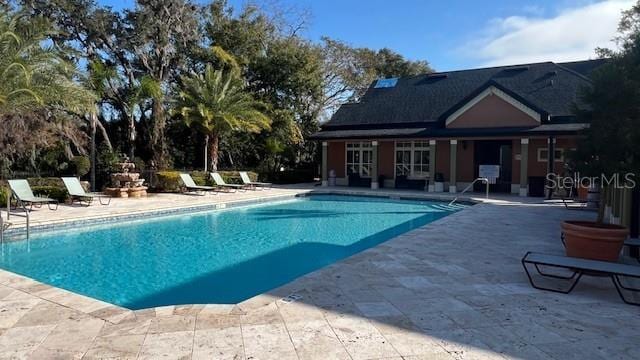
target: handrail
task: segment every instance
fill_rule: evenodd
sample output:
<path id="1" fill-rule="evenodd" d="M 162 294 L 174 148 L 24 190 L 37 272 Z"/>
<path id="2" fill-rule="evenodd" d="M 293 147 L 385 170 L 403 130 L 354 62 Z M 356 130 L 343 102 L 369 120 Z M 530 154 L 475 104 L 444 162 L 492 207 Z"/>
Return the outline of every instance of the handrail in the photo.
<path id="1" fill-rule="evenodd" d="M 26 238 L 29 239 L 30 237 L 30 216 L 29 212 L 25 207 L 25 211 L 24 215 L 14 213 L 13 216 L 22 216 L 26 218 Z M 4 230 L 12 225 L 13 224 L 7 221 L 6 228 L 3 222 L 1 214 L 0 213 L 0 242 L 4 242 Z M 11 215 L 11 196 L 7 196 L 7 220 L 9 220 Z"/>
<path id="2" fill-rule="evenodd" d="M 483 181 L 486 185 L 486 197 L 488 200 L 489 196 L 489 179 L 487 178 L 486 178 L 481 177 L 477 178 L 470 184 L 457 196 L 449 203 L 449 205 L 453 205 L 457 200 L 459 196 L 461 196 L 467 191 L 471 188 L 472 188 L 474 184 L 478 181 Z"/>

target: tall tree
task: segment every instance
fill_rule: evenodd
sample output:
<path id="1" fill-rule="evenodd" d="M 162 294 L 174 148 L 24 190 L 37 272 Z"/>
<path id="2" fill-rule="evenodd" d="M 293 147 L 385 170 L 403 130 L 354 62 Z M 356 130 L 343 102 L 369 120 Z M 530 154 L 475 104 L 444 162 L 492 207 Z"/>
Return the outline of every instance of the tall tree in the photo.
<path id="1" fill-rule="evenodd" d="M 138 0 L 136 8 L 125 12 L 126 23 L 135 31 L 130 33 L 130 39 L 137 67 L 159 84 L 162 91 L 156 93 L 152 100 L 150 131 L 150 138 L 154 165 L 159 168 L 170 166 L 171 160 L 165 138 L 166 115 L 165 104 L 166 91 L 170 88 L 169 80 L 173 80 L 184 70 L 187 61 L 185 55 L 190 47 L 194 46 L 200 38 L 197 17 L 197 6 L 188 0 Z"/>
<path id="2" fill-rule="evenodd" d="M 620 23 L 618 40 L 619 50 L 599 49 L 601 55 L 607 57 L 608 61 L 591 75 L 593 85 L 583 90 L 582 97 L 587 106 L 576 110 L 578 116 L 582 121 L 590 124 L 572 157 L 581 175 L 599 177 L 603 175 L 609 179 L 616 174 L 624 181 L 624 174 L 634 174 L 632 180 L 638 181 L 637 175 L 640 168 L 640 109 L 640 39 L 640 1 L 634 7 L 624 12 Z M 598 217 L 598 222 L 603 220 L 605 201 L 600 201 L 601 206 Z M 603 186 L 605 198 L 608 186 Z"/>
<path id="3" fill-rule="evenodd" d="M 257 133 L 265 129 L 269 129 L 271 121 L 263 112 L 264 104 L 257 101 L 244 89 L 243 81 L 237 72 L 232 69 L 220 70 L 214 70 L 211 65 L 207 65 L 202 74 L 194 75 L 182 78 L 182 85 L 173 105 L 177 114 L 183 119 L 187 125 L 196 128 L 208 137 L 210 164 L 213 171 L 217 171 L 219 142 L 221 137 L 235 131 L 243 131 Z"/>
<path id="4" fill-rule="evenodd" d="M 404 77 L 433 72 L 427 61 L 413 61 L 406 59 L 401 55 L 387 48 L 381 49 L 377 51 L 366 48 L 355 48 L 339 40 L 323 37 L 322 41 L 323 55 L 324 97 L 323 104 L 325 117 L 329 116 L 342 104 L 348 101 L 358 101 L 373 81 L 379 78 Z"/>
<path id="5" fill-rule="evenodd" d="M 84 152 L 84 137 L 79 129 L 82 125 L 81 120 L 94 109 L 95 96 L 78 82 L 78 70 L 65 59 L 65 53 L 49 44 L 50 37 L 56 33 L 49 21 L 42 17 L 29 17 L 25 13 L 6 10 L 0 13 L 0 152 L 0 166 L 6 169 L 15 160 L 27 156 L 27 152 L 35 153 L 42 149 L 62 144 L 70 157 L 73 146 L 77 152 Z"/>

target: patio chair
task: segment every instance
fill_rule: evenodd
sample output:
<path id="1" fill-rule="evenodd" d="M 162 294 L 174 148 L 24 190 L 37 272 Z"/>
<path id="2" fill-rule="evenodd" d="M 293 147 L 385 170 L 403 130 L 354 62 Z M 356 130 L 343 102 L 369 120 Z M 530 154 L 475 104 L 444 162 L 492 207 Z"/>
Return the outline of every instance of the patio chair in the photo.
<path id="1" fill-rule="evenodd" d="M 87 193 L 82 186 L 78 178 L 74 177 L 61 177 L 62 180 L 71 198 L 72 205 L 77 200 L 81 206 L 83 202 L 86 203 L 86 206 L 90 206 L 96 197 L 101 205 L 110 205 L 111 197 L 106 195 L 94 193 Z M 103 202 L 103 199 L 106 199 L 106 202 Z"/>
<path id="2" fill-rule="evenodd" d="M 181 179 L 184 184 L 184 188 L 189 192 L 195 192 L 196 194 L 200 194 L 204 195 L 208 192 L 211 193 L 216 194 L 216 188 L 209 186 L 201 186 L 196 184 L 190 175 L 185 173 L 181 173 L 180 176 Z"/>
<path id="3" fill-rule="evenodd" d="M 240 172 L 239 173 L 241 178 L 244 185 L 251 189 L 257 190 L 258 188 L 267 189 L 271 188 L 272 187 L 272 183 L 259 182 L 252 182 L 247 172 L 242 171 Z"/>
<path id="4" fill-rule="evenodd" d="M 50 210 L 57 210 L 58 206 L 58 201 L 47 197 L 38 197 L 34 195 L 27 180 L 23 179 L 19 179 L 17 180 L 8 180 L 9 186 L 11 190 L 12 197 L 16 199 L 17 205 L 21 206 L 26 211 L 32 211 L 34 206 L 39 209 L 44 204 L 46 204 Z M 30 209 L 26 209 L 28 205 Z"/>
<path id="5" fill-rule="evenodd" d="M 573 290 L 583 275 L 592 276 L 605 276 L 611 279 L 621 299 L 628 304 L 640 306 L 640 302 L 630 300 L 627 296 L 624 295 L 623 290 L 628 292 L 635 293 L 640 292 L 640 288 L 636 288 L 628 285 L 623 284 L 622 279 L 627 278 L 636 279 L 640 279 L 640 266 L 611 262 L 594 260 L 531 252 L 527 252 L 521 261 L 530 283 L 534 288 L 549 291 L 567 294 Z M 547 278 L 562 280 L 568 283 L 568 288 L 564 289 L 560 289 L 536 285 L 529 271 L 527 265 L 533 265 L 538 274 Z M 544 271 L 540 267 L 547 267 L 566 270 L 568 275 L 555 273 L 551 273 Z"/>
<path id="6" fill-rule="evenodd" d="M 236 184 L 227 184 L 219 173 L 215 172 L 210 173 L 210 174 L 212 178 L 216 185 L 217 186 L 230 192 L 231 191 L 244 190 L 245 192 L 247 187 L 246 185 Z"/>

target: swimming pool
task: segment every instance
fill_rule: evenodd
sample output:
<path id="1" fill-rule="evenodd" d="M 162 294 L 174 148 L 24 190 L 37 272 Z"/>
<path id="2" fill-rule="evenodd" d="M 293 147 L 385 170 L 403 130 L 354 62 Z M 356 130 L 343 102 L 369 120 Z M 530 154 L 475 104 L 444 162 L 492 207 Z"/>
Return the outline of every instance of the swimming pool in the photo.
<path id="1" fill-rule="evenodd" d="M 62 230 L 34 235 L 30 241 L 16 241 L 3 244 L 0 256 L 0 267 L 58 287 L 132 309 L 136 309 L 175 304 L 217 303 L 236 303 L 284 284 L 300 276 L 450 214 L 464 206 L 458 205 L 451 207 L 442 202 L 398 200 L 382 198 L 328 195 L 314 195 L 285 201 L 206 212 L 161 217 L 124 223 Z"/>

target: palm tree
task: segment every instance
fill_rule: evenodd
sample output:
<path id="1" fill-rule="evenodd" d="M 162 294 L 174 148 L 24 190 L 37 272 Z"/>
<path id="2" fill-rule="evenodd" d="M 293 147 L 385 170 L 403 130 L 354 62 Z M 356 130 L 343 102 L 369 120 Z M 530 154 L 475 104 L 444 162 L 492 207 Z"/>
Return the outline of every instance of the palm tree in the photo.
<path id="1" fill-rule="evenodd" d="M 48 39 L 53 33 L 51 25 L 47 20 L 41 17 L 29 17 L 25 14 L 4 12 L 0 14 L 0 114 L 3 114 L 48 106 L 63 108 L 71 112 L 82 113 L 91 112 L 95 102 L 95 95 L 83 87 L 73 78 L 79 73 L 74 65 L 65 60 L 58 49 L 54 48 Z"/>
<path id="2" fill-rule="evenodd" d="M 265 106 L 245 90 L 243 81 L 238 72 L 233 69 L 215 70 L 208 64 L 203 73 L 181 78 L 182 85 L 178 95 L 174 102 L 175 111 L 185 122 L 189 126 L 195 127 L 207 137 L 209 149 L 209 157 L 212 171 L 216 171 L 218 163 L 218 153 L 220 137 L 234 131 L 244 131 L 256 133 L 270 128 L 271 120 L 262 112 Z"/>

